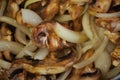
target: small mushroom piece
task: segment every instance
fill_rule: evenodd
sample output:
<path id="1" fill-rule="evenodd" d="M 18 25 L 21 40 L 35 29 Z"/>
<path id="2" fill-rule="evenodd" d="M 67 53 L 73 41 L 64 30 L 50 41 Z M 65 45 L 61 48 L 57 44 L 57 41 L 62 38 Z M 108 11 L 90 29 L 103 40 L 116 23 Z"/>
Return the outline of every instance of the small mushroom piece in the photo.
<path id="1" fill-rule="evenodd" d="M 120 37 L 119 33 L 113 33 L 109 31 L 106 31 L 104 32 L 106 36 L 107 36 L 109 40 L 115 44 L 120 44 Z"/>
<path id="2" fill-rule="evenodd" d="M 41 16 L 43 20 L 48 21 L 50 20 L 58 13 L 59 9 L 59 0 L 50 0 L 49 4 L 43 9 L 41 10 L 40 15 Z"/>
<path id="3" fill-rule="evenodd" d="M 111 53 L 112 59 L 112 63 L 114 66 L 118 66 L 120 63 L 120 45 L 117 45 L 113 52 Z"/>
<path id="4" fill-rule="evenodd" d="M 101 13 L 107 12 L 110 8 L 110 7 L 112 0 L 95 0 L 96 2 L 93 4 L 91 4 L 89 10 L 90 8 L 90 11 Z M 94 0 L 93 0 L 93 1 L 94 1 Z"/>
<path id="5" fill-rule="evenodd" d="M 119 28 L 118 28 L 120 24 L 120 18 L 99 18 L 95 20 L 95 24 L 98 26 L 103 27 L 109 30 L 110 31 L 115 32 L 119 31 Z"/>
<path id="6" fill-rule="evenodd" d="M 84 6 L 80 6 L 73 4 L 69 6 L 68 10 L 70 14 L 73 19 L 74 20 L 78 18 L 83 11 L 84 10 Z"/>
<path id="7" fill-rule="evenodd" d="M 13 0 L 9 0 L 8 6 L 7 9 L 6 15 L 12 18 L 15 18 L 18 10 L 19 10 L 19 7 L 17 3 L 12 1 Z"/>

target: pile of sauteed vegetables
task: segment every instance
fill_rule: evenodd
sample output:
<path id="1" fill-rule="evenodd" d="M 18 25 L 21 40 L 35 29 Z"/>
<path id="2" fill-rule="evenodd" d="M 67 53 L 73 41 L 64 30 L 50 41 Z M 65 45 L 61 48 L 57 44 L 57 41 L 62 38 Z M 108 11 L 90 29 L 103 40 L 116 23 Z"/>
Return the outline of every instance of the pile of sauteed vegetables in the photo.
<path id="1" fill-rule="evenodd" d="M 120 0 L 0 0 L 0 80 L 114 80 L 119 77 L 120 69 Z"/>

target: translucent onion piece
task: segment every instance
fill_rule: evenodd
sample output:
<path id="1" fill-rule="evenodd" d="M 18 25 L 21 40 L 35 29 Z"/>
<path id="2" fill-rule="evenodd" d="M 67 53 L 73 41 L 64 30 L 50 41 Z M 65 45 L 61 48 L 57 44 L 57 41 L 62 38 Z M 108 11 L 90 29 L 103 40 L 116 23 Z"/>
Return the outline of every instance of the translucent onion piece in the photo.
<path id="1" fill-rule="evenodd" d="M 79 32 L 73 31 L 69 29 L 68 29 L 56 22 L 55 29 L 56 34 L 61 38 L 69 42 L 76 43 L 82 43 L 86 41 L 88 39 L 84 32 Z"/>
<path id="2" fill-rule="evenodd" d="M 73 66 L 74 67 L 77 69 L 82 68 L 85 66 L 86 66 L 91 63 L 93 62 L 101 55 L 108 43 L 108 39 L 105 37 L 102 43 L 98 48 L 99 49 L 96 49 L 94 54 L 89 58 L 83 61 L 78 63 Z"/>
<path id="3" fill-rule="evenodd" d="M 33 56 L 33 52 L 31 52 L 37 49 L 37 48 L 32 42 L 31 40 L 19 53 L 16 57 L 17 58 L 21 58 L 27 55 L 32 56 Z"/>
<path id="4" fill-rule="evenodd" d="M 115 77 L 116 75 L 120 73 L 120 63 L 119 65 L 111 70 L 107 73 L 105 78 L 107 79 Z"/>
<path id="5" fill-rule="evenodd" d="M 1 16 L 0 19 L 1 22 L 4 22 L 9 24 L 19 29 L 23 32 L 30 37 L 31 37 L 31 33 L 29 29 L 26 27 L 17 23 L 16 20 L 13 19 L 9 17 L 5 16 Z"/>
<path id="6" fill-rule="evenodd" d="M 63 22 L 72 20 L 72 17 L 69 15 L 59 15 L 61 16 L 56 16 L 55 19 L 56 20 L 60 22 Z"/>
<path id="7" fill-rule="evenodd" d="M 2 67 L 4 69 L 9 69 L 11 67 L 11 63 L 4 60 L 0 59 L 0 67 Z"/>
<path id="8" fill-rule="evenodd" d="M 36 54 L 34 55 L 34 59 L 37 60 L 41 60 L 45 59 L 49 52 L 48 48 L 40 48 Z"/>
<path id="9" fill-rule="evenodd" d="M 33 26 L 37 26 L 41 21 L 42 23 L 42 20 L 40 16 L 36 13 L 33 11 L 29 9 L 22 9 L 21 11 L 22 15 L 23 23 L 27 23 L 32 25 Z"/>
<path id="10" fill-rule="evenodd" d="M 24 8 L 25 8 L 29 5 L 36 2 L 41 1 L 42 0 L 27 0 L 25 3 Z"/>
<path id="11" fill-rule="evenodd" d="M 70 73 L 72 69 L 70 69 L 60 75 L 57 79 L 58 80 L 66 80 L 66 79 Z"/>
<path id="12" fill-rule="evenodd" d="M 105 76 L 109 69 L 111 65 L 111 58 L 110 54 L 106 51 L 104 51 L 95 61 L 95 67 L 100 69 L 103 75 L 104 76 Z"/>
<path id="13" fill-rule="evenodd" d="M 86 4 L 84 9 L 80 15 L 81 17 L 88 9 L 88 3 Z"/>
<path id="14" fill-rule="evenodd" d="M 16 42 L 3 41 L 0 41 L 0 51 L 3 51 L 8 50 L 13 53 L 16 54 L 17 54 L 21 51 L 24 46 Z"/>
<path id="15" fill-rule="evenodd" d="M 113 13 L 96 13 L 95 17 L 96 16 L 97 17 L 106 18 L 110 18 L 117 17 L 115 18 L 120 17 L 120 12 L 115 12 Z"/>
<path id="16" fill-rule="evenodd" d="M 2 0 L 2 2 L 0 8 L 0 16 L 2 16 L 6 7 L 7 3 L 7 0 Z"/>
<path id="17" fill-rule="evenodd" d="M 93 37 L 93 32 L 92 32 L 89 20 L 89 14 L 87 13 L 86 12 L 83 16 L 82 22 L 83 28 L 83 29 L 88 37 L 88 38 L 92 40 L 94 36 Z"/>
<path id="18" fill-rule="evenodd" d="M 79 4 L 77 3 L 81 4 L 79 3 L 85 3 L 90 1 L 88 0 L 69 0 L 73 3 Z"/>
<path id="19" fill-rule="evenodd" d="M 21 43 L 25 45 L 28 44 L 29 41 L 26 39 L 26 35 L 23 33 L 18 29 L 16 29 L 15 36 L 16 39 Z"/>

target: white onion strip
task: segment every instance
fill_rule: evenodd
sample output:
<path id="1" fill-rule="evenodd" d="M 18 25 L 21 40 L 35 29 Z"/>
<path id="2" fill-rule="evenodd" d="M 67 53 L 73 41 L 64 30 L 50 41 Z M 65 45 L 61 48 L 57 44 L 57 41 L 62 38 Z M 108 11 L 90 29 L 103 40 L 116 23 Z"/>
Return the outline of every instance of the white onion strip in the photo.
<path id="1" fill-rule="evenodd" d="M 0 16 L 2 16 L 6 7 L 7 3 L 7 0 L 2 0 L 2 2 L 0 8 Z"/>
<path id="2" fill-rule="evenodd" d="M 4 60 L 0 59 L 0 67 L 2 67 L 4 69 L 9 69 L 11 67 L 11 63 Z"/>
<path id="3" fill-rule="evenodd" d="M 24 46 L 16 42 L 3 41 L 0 41 L 0 51 L 3 51 L 8 50 L 14 54 L 16 55 L 17 54 L 21 51 Z"/>
<path id="4" fill-rule="evenodd" d="M 39 23 L 43 21 L 42 20 L 40 16 L 36 13 L 33 11 L 29 9 L 21 9 L 22 16 L 23 22 L 23 23 L 27 23 L 32 25 L 33 26 L 37 26 L 39 24 L 41 24 Z"/>
<path id="5" fill-rule="evenodd" d="M 88 39 L 84 32 L 79 32 L 73 31 L 69 29 L 68 29 L 56 22 L 55 27 L 55 33 L 61 38 L 68 41 L 68 42 L 77 43 L 82 43 L 86 41 L 87 39 L 88 41 Z"/>
<path id="6" fill-rule="evenodd" d="M 85 60 L 74 65 L 73 67 L 77 69 L 83 68 L 83 67 L 88 65 L 89 64 L 93 62 L 101 55 L 108 43 L 108 39 L 105 37 L 102 43 L 91 57 Z"/>
<path id="7" fill-rule="evenodd" d="M 45 59 L 49 52 L 48 48 L 44 47 L 46 48 L 40 48 L 33 57 L 35 60 L 41 60 Z"/>
<path id="8" fill-rule="evenodd" d="M 120 12 L 115 12 L 113 13 L 96 13 L 95 17 L 96 16 L 97 17 L 106 18 L 110 18 L 117 17 L 115 18 L 120 17 Z"/>
<path id="9" fill-rule="evenodd" d="M 92 40 L 94 36 L 93 35 L 90 24 L 89 19 L 89 14 L 86 12 L 83 16 L 82 22 L 83 28 L 83 29 L 88 37 L 89 37 L 90 40 Z"/>
<path id="10" fill-rule="evenodd" d="M 31 33 L 29 29 L 26 27 L 17 23 L 16 20 L 13 19 L 9 17 L 5 16 L 1 16 L 0 19 L 1 22 L 4 22 L 9 24 L 19 29 L 30 37 L 31 37 Z"/>
<path id="11" fill-rule="evenodd" d="M 72 69 L 68 69 L 68 70 L 60 75 L 57 79 L 58 80 L 66 80 L 66 79 L 70 73 Z"/>
<path id="12" fill-rule="evenodd" d="M 31 52 L 37 49 L 36 45 L 33 44 L 31 40 L 19 53 L 16 57 L 17 59 L 20 58 L 24 57 L 26 55 L 33 56 L 33 54 L 35 53 Z"/>
<path id="13" fill-rule="evenodd" d="M 101 70 L 103 76 L 105 76 L 109 69 L 111 65 L 111 58 L 110 54 L 106 51 L 104 51 L 95 61 L 95 67 Z"/>
<path id="14" fill-rule="evenodd" d="M 16 29 L 15 36 L 16 39 L 21 43 L 25 45 L 28 44 L 29 41 L 26 39 L 26 35 L 23 33 L 18 29 Z"/>

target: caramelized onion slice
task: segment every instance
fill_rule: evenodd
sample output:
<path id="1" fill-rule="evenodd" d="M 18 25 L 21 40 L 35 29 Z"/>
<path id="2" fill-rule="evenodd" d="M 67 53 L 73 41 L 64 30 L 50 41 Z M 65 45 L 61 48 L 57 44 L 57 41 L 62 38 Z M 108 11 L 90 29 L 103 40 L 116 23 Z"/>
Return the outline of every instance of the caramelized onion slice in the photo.
<path id="1" fill-rule="evenodd" d="M 88 39 L 84 32 L 79 32 L 73 31 L 69 29 L 68 29 L 56 22 L 55 27 L 55 33 L 61 38 L 69 42 L 76 43 L 83 43 L 84 42 Z"/>

